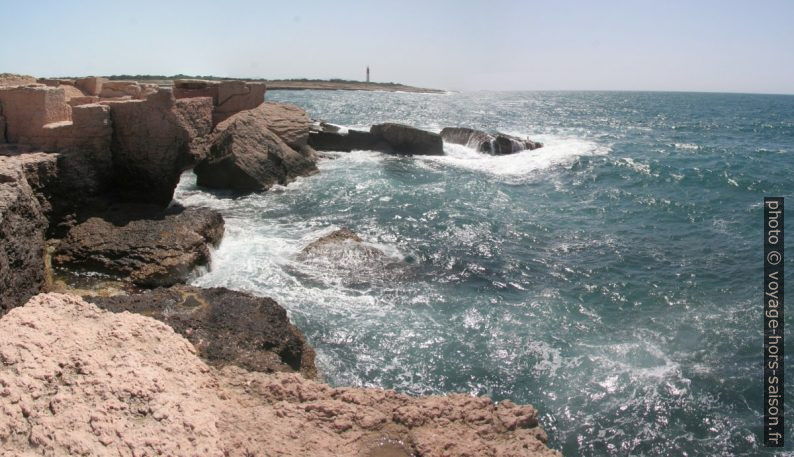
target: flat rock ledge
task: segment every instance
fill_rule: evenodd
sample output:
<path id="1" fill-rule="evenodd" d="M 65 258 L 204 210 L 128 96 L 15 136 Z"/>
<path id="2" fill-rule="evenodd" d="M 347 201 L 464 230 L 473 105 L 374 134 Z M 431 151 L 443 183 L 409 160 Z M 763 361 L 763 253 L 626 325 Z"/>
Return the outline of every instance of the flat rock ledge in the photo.
<path id="1" fill-rule="evenodd" d="M 537 424 L 537 412 L 530 406 L 515 405 L 507 401 L 495 404 L 488 399 L 461 395 L 415 398 L 386 390 L 355 388 L 332 388 L 294 374 L 268 374 L 248 372 L 236 367 L 212 368 L 198 358 L 194 346 L 161 321 L 135 314 L 106 312 L 72 295 L 47 294 L 34 297 L 24 306 L 13 309 L 0 320 L 0 455 L 185 456 L 413 456 L 560 456 L 545 446 L 546 435 Z"/>
<path id="2" fill-rule="evenodd" d="M 167 286 L 184 282 L 189 276 L 195 267 L 208 264 L 210 260 L 210 247 L 219 243 L 224 231 L 224 222 L 220 212 L 206 208 L 192 208 L 173 207 L 163 210 L 156 206 L 125 204 L 114 206 L 102 213 L 72 227 L 56 247 L 52 258 L 54 266 L 80 271 L 95 272 L 118 277 L 140 286 L 147 287 Z"/>

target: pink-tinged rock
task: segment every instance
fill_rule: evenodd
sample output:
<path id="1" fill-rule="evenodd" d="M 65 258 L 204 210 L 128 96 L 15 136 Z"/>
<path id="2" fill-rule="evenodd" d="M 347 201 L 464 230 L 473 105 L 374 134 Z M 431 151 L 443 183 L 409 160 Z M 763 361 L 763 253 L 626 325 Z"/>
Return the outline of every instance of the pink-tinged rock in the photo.
<path id="1" fill-rule="evenodd" d="M 218 102 L 215 108 L 213 121 L 216 125 L 225 120 L 236 113 L 254 108 L 263 103 L 266 89 L 265 83 L 261 83 L 237 81 L 223 81 L 218 86 Z"/>
<path id="2" fill-rule="evenodd" d="M 36 78 L 26 75 L 21 75 L 6 73 L 0 73 L 0 87 L 7 86 L 29 85 L 33 84 L 37 84 Z"/>
<path id="3" fill-rule="evenodd" d="M 0 102 L 6 122 L 6 140 L 13 143 L 20 142 L 20 137 L 34 137 L 39 135 L 42 127 L 46 124 L 71 120 L 71 109 L 66 103 L 64 89 L 60 87 L 41 86 L 23 86 L 0 88 Z"/>
<path id="4" fill-rule="evenodd" d="M 84 97 L 85 95 L 81 90 L 74 86 L 70 85 L 60 85 L 57 86 L 63 89 L 65 94 L 65 98 L 67 102 L 73 98 L 80 97 Z"/>
<path id="5" fill-rule="evenodd" d="M 183 117 L 177 114 L 176 102 L 170 89 L 162 89 L 143 100 L 133 100 L 116 102 L 108 101 L 102 103 L 109 105 L 114 133 L 112 146 L 117 189 L 125 199 L 166 205 L 170 202 L 184 165 L 190 155 L 191 134 L 183 123 Z"/>
<path id="6" fill-rule="evenodd" d="M 87 95 L 94 95 L 98 96 L 101 92 L 104 83 L 108 81 L 108 78 L 90 77 L 85 78 L 76 79 L 74 85 Z"/>
<path id="7" fill-rule="evenodd" d="M 103 98 L 113 98 L 125 96 L 130 96 L 133 98 L 140 98 L 142 91 L 141 85 L 134 81 L 107 81 L 102 84 L 102 89 L 99 95 Z"/>
<path id="8" fill-rule="evenodd" d="M 71 107 L 87 104 L 91 104 L 96 103 L 101 99 L 97 96 L 93 96 L 89 95 L 87 96 L 78 96 L 70 98 L 67 102 Z"/>
<path id="9" fill-rule="evenodd" d="M 488 399 L 458 395 L 416 398 L 386 390 L 367 388 L 334 388 L 293 374 L 248 372 L 232 365 L 218 370 L 201 362 L 193 345 L 162 322 L 138 314 L 105 312 L 72 295 L 47 294 L 34 297 L 24 307 L 16 308 L 0 320 L 0 374 L 0 410 L 0 441 L 8 455 L 61 455 L 76 454 L 97 456 L 134 455 L 281 456 L 340 456 L 507 457 L 562 457 L 559 452 L 546 448 L 543 430 L 524 421 L 513 430 L 506 430 L 496 405 Z M 197 302 L 200 311 L 207 303 Z"/>
<path id="10" fill-rule="evenodd" d="M 261 111 L 267 123 L 268 128 L 278 136 L 293 149 L 300 150 L 306 146 L 307 144 L 311 123 L 308 114 L 303 110 L 295 106 L 287 104 L 271 102 L 267 102 L 254 109 Z"/>

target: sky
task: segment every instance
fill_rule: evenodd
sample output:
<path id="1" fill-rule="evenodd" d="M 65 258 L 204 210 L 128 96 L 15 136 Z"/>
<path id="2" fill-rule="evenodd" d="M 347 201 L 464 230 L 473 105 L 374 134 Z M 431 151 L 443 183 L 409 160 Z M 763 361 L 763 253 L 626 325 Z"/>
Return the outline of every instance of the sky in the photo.
<path id="1" fill-rule="evenodd" d="M 794 1 L 751 0 L 579 1 L 426 0 L 310 1 L 199 0 L 183 1 L 96 1 L 0 0 L 0 71 L 53 77 L 122 74 L 180 74 L 252 78 L 336 78 L 362 80 L 369 65 L 373 81 L 392 82 L 452 90 L 637 90 L 794 93 Z"/>

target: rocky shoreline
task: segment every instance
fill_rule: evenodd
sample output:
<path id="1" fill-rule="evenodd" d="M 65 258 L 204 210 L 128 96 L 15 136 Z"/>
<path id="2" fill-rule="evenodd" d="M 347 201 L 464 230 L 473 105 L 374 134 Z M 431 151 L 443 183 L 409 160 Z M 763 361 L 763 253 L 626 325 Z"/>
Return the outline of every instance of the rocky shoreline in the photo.
<path id="1" fill-rule="evenodd" d="M 377 124 L 368 132 L 347 131 L 312 120 L 296 106 L 264 102 L 265 84 L 259 82 L 180 80 L 171 89 L 145 83 L 90 78 L 40 81 L 14 75 L 0 76 L 0 317 L 0 454 L 154 455 L 358 455 L 363 456 L 552 455 L 533 408 L 461 395 L 415 398 L 377 389 L 334 389 L 310 380 L 318 378 L 313 349 L 282 307 L 272 299 L 221 288 L 203 289 L 184 285 L 201 267 L 211 265 L 211 249 L 220 243 L 224 230 L 223 216 L 212 209 L 175 206 L 171 199 L 182 172 L 193 168 L 201 186 L 241 193 L 263 191 L 315 173 L 320 150 L 374 149 L 393 154 L 443 154 L 443 135 L 398 124 Z M 528 140 L 471 130 L 484 153 L 499 154 L 540 147 Z M 341 232 L 308 245 L 303 255 L 333 255 L 336 241 L 361 242 L 354 233 Z M 364 246 L 360 253 L 377 259 L 378 253 Z"/>

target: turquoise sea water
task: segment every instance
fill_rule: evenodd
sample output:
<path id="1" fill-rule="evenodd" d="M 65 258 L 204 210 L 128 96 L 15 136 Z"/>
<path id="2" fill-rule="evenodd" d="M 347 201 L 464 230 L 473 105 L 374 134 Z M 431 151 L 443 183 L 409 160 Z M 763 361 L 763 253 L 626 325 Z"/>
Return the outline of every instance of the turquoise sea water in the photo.
<path id="1" fill-rule="evenodd" d="M 463 392 L 536 405 L 553 446 L 567 455 L 738 456 L 771 455 L 760 442 L 762 391 L 762 197 L 793 195 L 794 186 L 794 96 L 679 93 L 469 93 L 436 95 L 392 93 L 275 91 L 266 98 L 296 104 L 317 118 L 360 129 L 382 121 L 397 121 L 437 131 L 446 126 L 467 126 L 527 135 L 546 144 L 543 149 L 501 157 L 484 156 L 461 146 L 446 145 L 443 158 L 399 158 L 362 150 L 320 163 L 321 173 L 266 193 L 237 198 L 202 191 L 188 172 L 176 192 L 179 202 L 217 207 L 226 217 L 227 231 L 210 271 L 193 281 L 203 286 L 223 286 L 275 297 L 318 351 L 318 365 L 326 380 L 333 385 L 380 386 L 414 394 Z M 304 264 L 295 257 L 303 246 L 339 227 L 349 227 L 407 267 L 387 272 L 354 257 L 342 265 Z M 787 450 L 794 449 L 794 420 L 787 423 Z M 789 380 L 787 410 L 794 411 L 794 391 Z"/>

